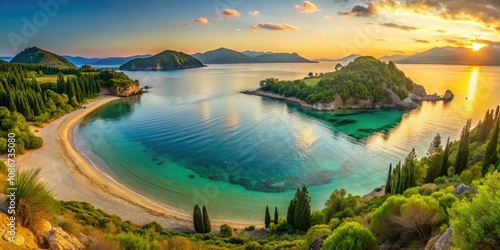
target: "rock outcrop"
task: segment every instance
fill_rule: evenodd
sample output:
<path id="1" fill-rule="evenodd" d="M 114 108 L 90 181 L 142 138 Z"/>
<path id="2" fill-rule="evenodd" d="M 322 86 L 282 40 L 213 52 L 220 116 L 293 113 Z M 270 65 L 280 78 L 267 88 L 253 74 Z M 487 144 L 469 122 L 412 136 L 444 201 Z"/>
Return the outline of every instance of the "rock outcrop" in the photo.
<path id="1" fill-rule="evenodd" d="M 10 222 L 9 218 L 5 213 L 0 213 L 0 232 L 1 236 L 0 249 L 17 249 L 17 246 L 30 249 L 38 249 L 38 245 L 36 241 L 35 236 L 31 231 L 19 225 L 16 226 L 16 231 L 15 242 L 13 243 L 9 241 L 10 234 L 9 233 L 9 228 L 7 224 Z"/>
<path id="2" fill-rule="evenodd" d="M 454 98 L 454 94 L 449 90 L 446 90 L 446 91 L 443 97 L 444 100 L 450 100 Z"/>
<path id="3" fill-rule="evenodd" d="M 45 234 L 45 236 L 48 240 L 49 244 L 51 250 L 80 250 L 85 248 L 83 244 L 75 237 L 69 234 L 60 228 L 59 227 L 55 227 Z"/>
<path id="4" fill-rule="evenodd" d="M 460 199 L 467 193 L 474 195 L 477 193 L 477 190 L 474 188 L 470 186 L 463 184 L 461 184 L 455 188 L 452 192 L 452 193 Z"/>
<path id="5" fill-rule="evenodd" d="M 109 87 L 109 92 L 113 95 L 121 97 L 126 97 L 134 95 L 140 94 L 143 92 L 141 86 L 140 87 L 140 82 L 136 80 L 134 83 L 135 84 L 128 84 L 130 85 L 124 87 L 120 86 L 113 86 Z"/>
<path id="6" fill-rule="evenodd" d="M 452 239 L 452 227 L 449 227 L 443 234 L 439 235 L 439 234 L 435 236 L 430 239 L 425 247 L 425 250 L 449 250 L 451 249 Z"/>

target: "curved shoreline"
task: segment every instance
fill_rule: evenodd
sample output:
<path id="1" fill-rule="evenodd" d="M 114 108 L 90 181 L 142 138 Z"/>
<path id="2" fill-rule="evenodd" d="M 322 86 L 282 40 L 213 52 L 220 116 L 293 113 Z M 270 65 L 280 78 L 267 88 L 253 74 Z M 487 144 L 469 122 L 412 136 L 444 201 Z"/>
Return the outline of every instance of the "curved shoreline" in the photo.
<path id="1" fill-rule="evenodd" d="M 118 97 L 99 97 L 86 105 L 85 109 L 76 110 L 48 124 L 38 135 L 42 137 L 45 143 L 43 147 L 19 158 L 19 162 L 23 169 L 40 167 L 42 171 L 41 180 L 47 183 L 49 190 L 53 192 L 56 198 L 60 200 L 74 200 L 87 202 L 111 214 L 119 215 L 123 220 L 128 220 L 138 224 L 146 224 L 154 221 L 168 229 L 187 231 L 192 231 L 191 216 L 174 211 L 165 206 L 160 205 L 138 193 L 128 188 L 103 171 L 75 146 L 73 142 L 73 130 L 88 114 L 107 103 L 122 99 Z M 212 220 L 212 225 L 217 226 L 228 224 L 234 228 L 243 228 L 251 223 Z"/>

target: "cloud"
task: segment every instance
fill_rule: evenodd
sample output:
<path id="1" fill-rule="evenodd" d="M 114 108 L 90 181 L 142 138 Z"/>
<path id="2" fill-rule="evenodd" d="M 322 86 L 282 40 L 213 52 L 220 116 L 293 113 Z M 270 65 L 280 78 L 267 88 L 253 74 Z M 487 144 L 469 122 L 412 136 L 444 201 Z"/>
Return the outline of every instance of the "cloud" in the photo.
<path id="1" fill-rule="evenodd" d="M 404 10 L 422 15 L 439 17 L 444 20 L 463 21 L 472 21 L 492 30 L 500 31 L 500 1 L 496 0 L 476 0 L 472 1 L 466 0 L 408 0 L 404 1 L 390 0 L 374 0 L 371 2 L 375 7 L 377 9 L 384 9 L 388 11 L 393 11 Z"/>
<path id="2" fill-rule="evenodd" d="M 438 31 L 436 32 L 443 33 L 447 33 L 448 31 L 447 30 L 439 29 L 435 31 Z"/>
<path id="3" fill-rule="evenodd" d="M 284 25 L 269 23 L 259 23 L 258 26 L 251 26 L 251 28 L 252 30 L 252 27 L 256 27 L 264 29 L 272 30 L 277 31 L 298 31 L 301 29 L 297 27 L 286 23 L 282 24 Z"/>
<path id="4" fill-rule="evenodd" d="M 337 14 L 341 16 L 349 16 L 364 17 L 368 17 L 377 15 L 378 13 L 377 9 L 374 3 L 373 2 L 369 2 L 367 7 L 359 5 L 354 6 L 350 12 L 338 12 Z"/>
<path id="5" fill-rule="evenodd" d="M 414 39 L 412 39 L 416 42 L 421 43 L 430 43 L 430 42 L 426 40 Z"/>
<path id="6" fill-rule="evenodd" d="M 223 13 L 224 17 L 229 18 L 238 17 L 242 15 L 236 10 L 232 9 L 224 9 L 222 12 L 222 15 Z"/>
<path id="7" fill-rule="evenodd" d="M 249 14 L 253 16 L 257 16 L 260 15 L 260 11 L 256 10 L 254 11 L 249 12 Z"/>
<path id="8" fill-rule="evenodd" d="M 197 18 L 195 21 L 196 23 L 205 24 L 209 24 L 209 23 L 208 19 L 204 17 L 199 17 L 201 18 Z"/>
<path id="9" fill-rule="evenodd" d="M 331 19 L 333 17 L 326 15 L 323 17 L 326 19 Z"/>
<path id="10" fill-rule="evenodd" d="M 407 31 L 412 31 L 419 30 L 419 28 L 410 26 L 396 24 L 394 23 L 384 23 L 379 25 L 391 28 L 401 29 Z"/>
<path id="11" fill-rule="evenodd" d="M 385 39 L 376 39 L 376 41 L 383 42 L 388 41 Z"/>
<path id="12" fill-rule="evenodd" d="M 446 39 L 441 39 L 445 42 L 449 44 L 451 44 L 457 46 L 463 47 L 467 46 L 471 46 L 470 45 L 468 42 L 460 41 L 456 39 L 453 39 L 450 38 Z"/>
<path id="13" fill-rule="evenodd" d="M 187 26 L 189 24 L 187 22 L 183 22 L 182 21 L 181 26 Z"/>
<path id="14" fill-rule="evenodd" d="M 302 6 L 296 5 L 295 4 L 294 8 L 301 12 L 306 13 L 310 13 L 319 11 L 318 7 L 313 3 L 309 1 L 303 1 L 303 5 Z"/>
<path id="15" fill-rule="evenodd" d="M 250 32 L 253 33 L 259 32 L 259 27 L 257 26 L 250 26 Z"/>
<path id="16" fill-rule="evenodd" d="M 392 51 L 392 52 L 400 54 L 406 54 L 406 52 L 405 51 L 395 50 L 396 51 Z"/>
<path id="17" fill-rule="evenodd" d="M 376 24 L 372 22 L 368 22 L 364 24 L 367 26 L 375 25 Z"/>

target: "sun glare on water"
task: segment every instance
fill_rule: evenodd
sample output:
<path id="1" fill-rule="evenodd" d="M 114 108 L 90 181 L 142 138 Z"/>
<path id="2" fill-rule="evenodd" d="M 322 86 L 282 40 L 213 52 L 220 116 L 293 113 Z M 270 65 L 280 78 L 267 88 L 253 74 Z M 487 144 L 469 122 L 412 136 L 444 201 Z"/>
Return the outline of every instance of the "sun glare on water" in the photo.
<path id="1" fill-rule="evenodd" d="M 485 46 L 485 44 L 474 43 L 472 44 L 472 48 L 474 51 L 478 51 Z"/>

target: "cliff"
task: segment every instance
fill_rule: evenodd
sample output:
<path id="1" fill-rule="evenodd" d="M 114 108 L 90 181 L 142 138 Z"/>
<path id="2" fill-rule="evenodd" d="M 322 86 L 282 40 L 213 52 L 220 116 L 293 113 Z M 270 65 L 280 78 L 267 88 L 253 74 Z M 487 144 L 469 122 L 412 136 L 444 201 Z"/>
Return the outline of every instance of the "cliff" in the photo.
<path id="1" fill-rule="evenodd" d="M 140 82 L 136 80 L 133 84 L 129 84 L 125 86 L 117 86 L 119 85 L 110 86 L 109 89 L 110 94 L 113 95 L 121 97 L 126 97 L 143 93 L 143 91 L 140 85 Z"/>

